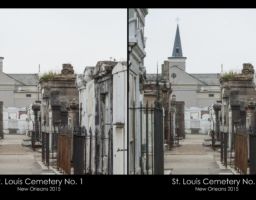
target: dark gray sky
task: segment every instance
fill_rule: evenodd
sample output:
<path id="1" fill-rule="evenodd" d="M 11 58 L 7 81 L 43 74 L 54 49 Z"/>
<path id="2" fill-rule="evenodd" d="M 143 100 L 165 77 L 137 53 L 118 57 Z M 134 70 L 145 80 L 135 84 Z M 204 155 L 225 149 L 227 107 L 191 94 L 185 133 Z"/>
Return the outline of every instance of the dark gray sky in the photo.
<path id="1" fill-rule="evenodd" d="M 0 56 L 4 57 L 4 72 L 11 73 L 37 73 L 39 63 L 42 72 L 51 70 L 56 71 L 61 70 L 62 63 L 71 63 L 74 67 L 77 73 L 81 73 L 85 66 L 90 66 L 95 65 L 98 60 L 114 58 L 118 60 L 126 60 L 127 55 L 127 13 L 126 9 L 0 9 Z"/>
<path id="2" fill-rule="evenodd" d="M 242 67 L 242 63 L 249 62 L 253 64 L 256 68 L 256 9 L 149 9 L 149 13 L 146 17 L 145 37 L 147 37 L 146 46 L 146 51 L 147 55 L 145 59 L 145 65 L 148 73 L 156 72 L 156 66 L 158 61 L 159 67 L 167 57 L 171 56 L 175 35 L 177 25 L 176 18 L 179 18 L 179 23 L 182 47 L 183 49 L 183 56 L 187 57 L 186 68 L 189 73 L 217 73 L 221 71 L 221 64 L 223 64 L 224 71 L 235 70 L 240 70 Z"/>

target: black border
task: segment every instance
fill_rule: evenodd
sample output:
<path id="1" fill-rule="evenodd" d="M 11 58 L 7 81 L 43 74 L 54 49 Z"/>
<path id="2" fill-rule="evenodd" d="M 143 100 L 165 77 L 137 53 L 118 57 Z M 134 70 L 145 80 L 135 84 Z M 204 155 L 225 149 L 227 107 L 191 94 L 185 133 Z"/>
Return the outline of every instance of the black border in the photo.
<path id="1" fill-rule="evenodd" d="M 54 193 L 77 192 L 84 192 L 88 194 L 102 195 L 116 194 L 120 194 L 122 198 L 125 198 L 127 193 L 135 195 L 139 193 L 151 196 L 151 195 L 164 194 L 171 194 L 174 192 L 192 192 L 197 194 L 204 193 L 216 193 L 229 192 L 233 193 L 244 192 L 256 192 L 256 175 L 246 175 L 161 175 L 163 176 L 155 175 L 152 176 L 148 175 L 115 175 L 111 176 L 105 175 L 86 175 L 82 176 L 74 175 L 49 175 L 45 176 L 37 175 L 0 175 L 0 192 L 11 192 L 24 193 L 31 192 L 35 193 L 50 192 Z M 60 185 L 52 183 L 43 185 L 38 183 L 34 185 L 30 185 L 31 180 L 49 180 L 53 181 L 56 180 L 61 181 Z M 17 183 L 11 185 L 5 184 L 6 180 L 8 182 Z M 226 180 L 232 180 L 227 183 Z M 216 184 L 215 181 L 219 181 Z M 209 183 L 213 182 L 213 184 Z"/>

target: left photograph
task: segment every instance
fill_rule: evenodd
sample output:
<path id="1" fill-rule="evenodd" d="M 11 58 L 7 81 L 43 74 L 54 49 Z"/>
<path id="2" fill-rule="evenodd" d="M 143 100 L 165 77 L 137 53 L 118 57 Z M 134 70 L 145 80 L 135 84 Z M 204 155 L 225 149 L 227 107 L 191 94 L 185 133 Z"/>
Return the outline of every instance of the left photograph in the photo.
<path id="1" fill-rule="evenodd" d="M 100 174 L 127 174 L 127 132 L 128 128 L 127 111 L 127 9 L 0 9 L 0 110 L 0 174 Z"/>

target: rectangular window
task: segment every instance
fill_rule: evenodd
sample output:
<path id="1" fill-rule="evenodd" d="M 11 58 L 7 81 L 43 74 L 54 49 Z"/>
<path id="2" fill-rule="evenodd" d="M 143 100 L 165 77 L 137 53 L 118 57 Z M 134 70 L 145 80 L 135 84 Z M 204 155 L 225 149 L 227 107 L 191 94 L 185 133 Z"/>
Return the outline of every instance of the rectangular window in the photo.
<path id="1" fill-rule="evenodd" d="M 214 97 L 214 94 L 209 94 L 209 97 Z"/>
<path id="2" fill-rule="evenodd" d="M 31 94 L 26 94 L 26 97 L 31 97 Z"/>

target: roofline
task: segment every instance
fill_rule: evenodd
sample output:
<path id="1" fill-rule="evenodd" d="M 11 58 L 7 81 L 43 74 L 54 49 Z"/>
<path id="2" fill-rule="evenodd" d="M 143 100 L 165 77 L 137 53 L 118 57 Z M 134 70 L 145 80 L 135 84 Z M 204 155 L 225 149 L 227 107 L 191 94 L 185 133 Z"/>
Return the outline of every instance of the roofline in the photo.
<path id="1" fill-rule="evenodd" d="M 4 72 L 2 72 L 10 78 L 17 81 L 18 82 L 26 86 L 32 86 L 32 85 L 28 85 L 23 82 L 22 82 L 19 80 L 18 80 L 11 76 L 12 75 L 38 75 L 36 74 L 16 74 L 18 73 L 14 74 L 8 74 Z M 34 86 L 35 85 L 33 85 L 33 86 Z"/>
<path id="2" fill-rule="evenodd" d="M 179 69 L 180 70 L 184 72 L 193 78 L 206 85 L 208 85 L 208 84 L 194 76 L 190 74 L 176 66 L 171 66 L 171 68 L 175 68 L 174 67 Z"/>
<path id="3" fill-rule="evenodd" d="M 192 74 L 205 75 L 206 75 L 212 74 L 217 75 L 221 73 L 189 73 Z"/>
<path id="4" fill-rule="evenodd" d="M 10 75 L 3 72 L 3 73 L 9 77 L 10 78 L 17 81 L 18 82 L 24 85 L 26 85 L 26 84 L 10 76 Z"/>

